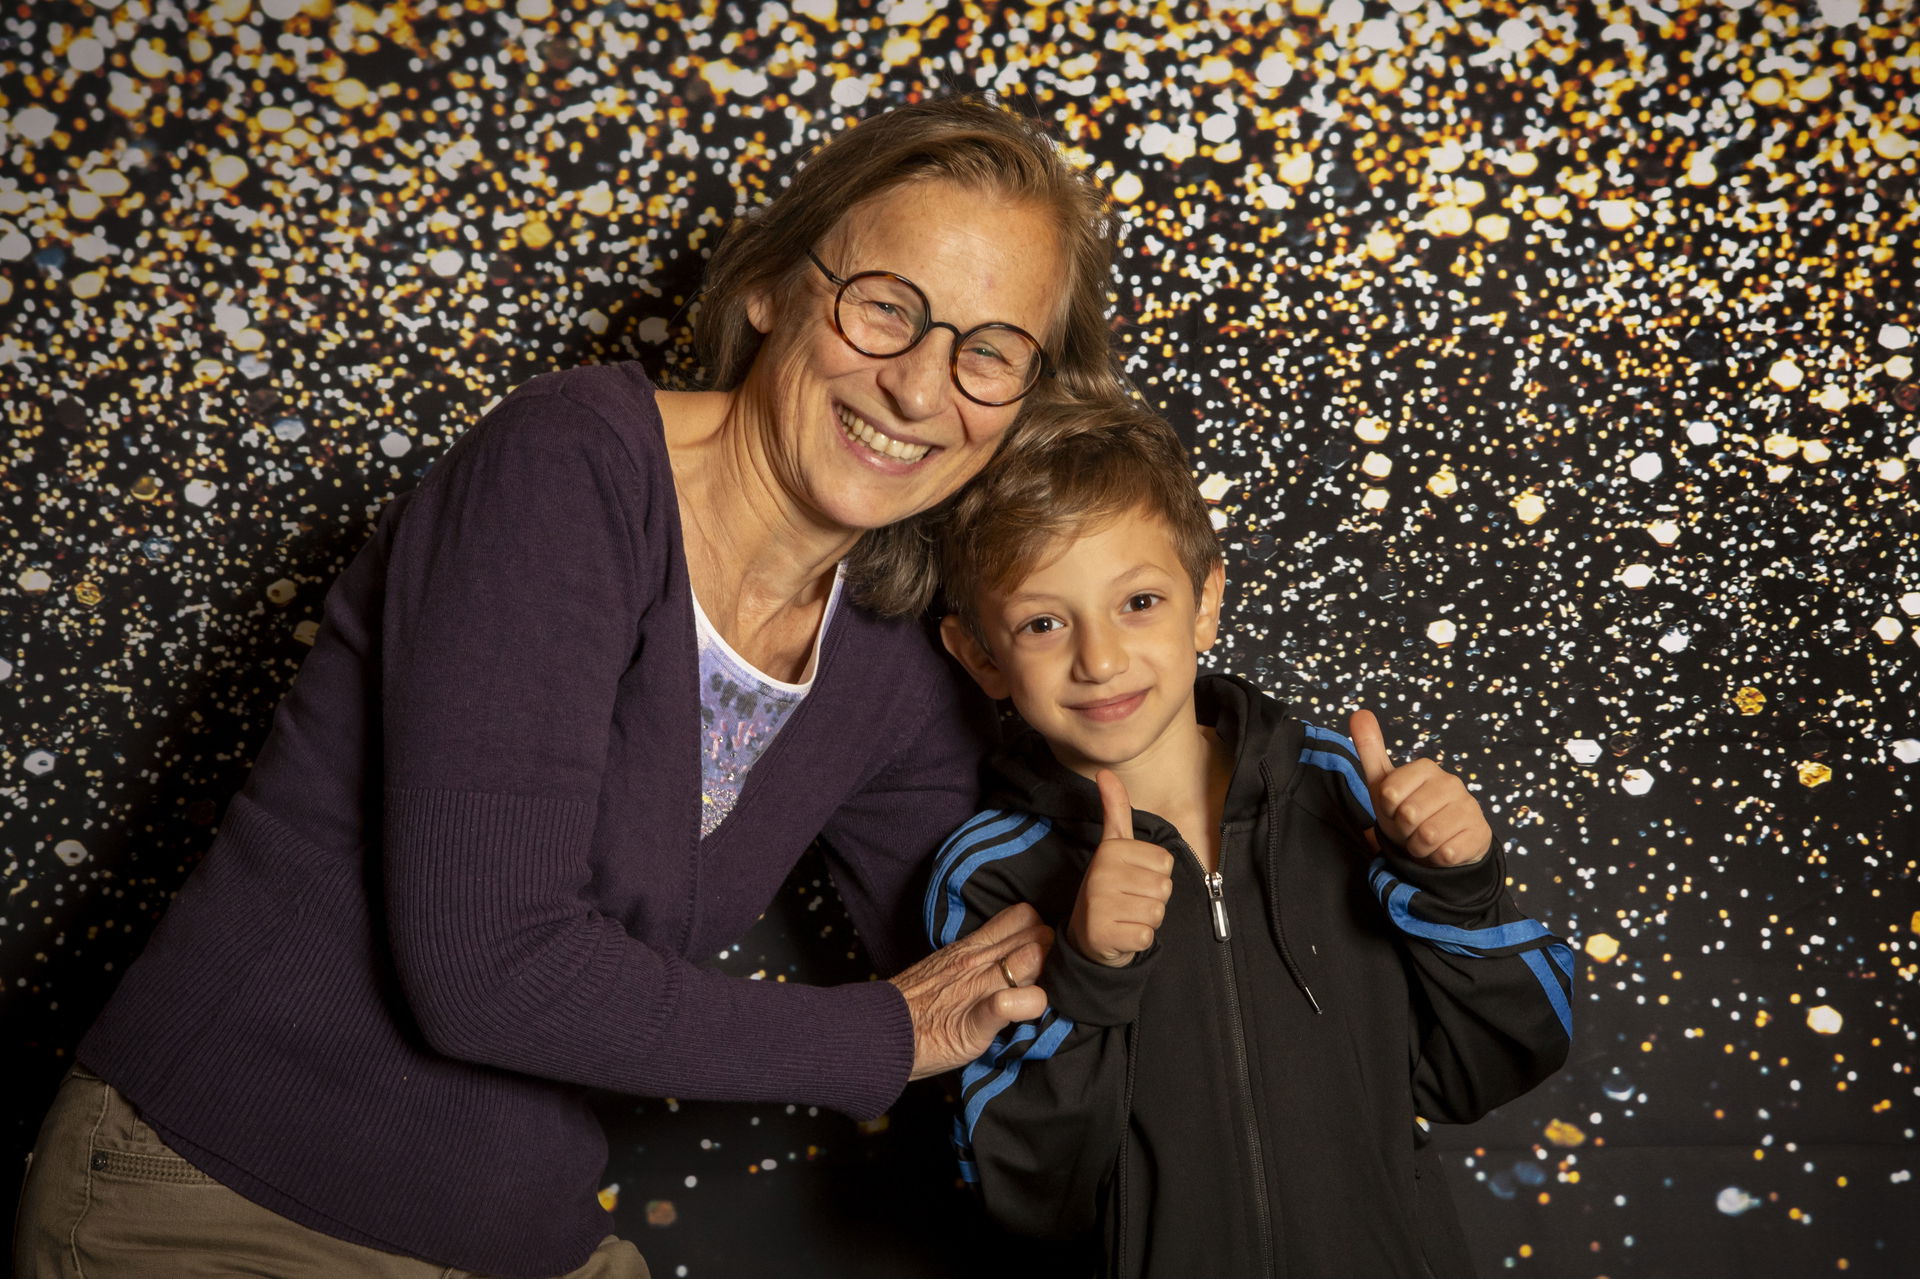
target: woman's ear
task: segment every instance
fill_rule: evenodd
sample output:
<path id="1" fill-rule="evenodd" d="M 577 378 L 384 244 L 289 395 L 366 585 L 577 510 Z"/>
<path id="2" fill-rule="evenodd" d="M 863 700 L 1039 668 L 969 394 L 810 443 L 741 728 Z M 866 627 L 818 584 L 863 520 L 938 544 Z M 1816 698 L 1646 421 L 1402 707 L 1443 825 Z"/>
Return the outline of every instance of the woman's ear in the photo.
<path id="1" fill-rule="evenodd" d="M 1224 592 L 1224 563 L 1216 561 L 1203 583 L 1195 614 L 1194 641 L 1197 653 L 1204 653 L 1212 648 L 1217 639 Z"/>
<path id="2" fill-rule="evenodd" d="M 745 300 L 746 315 L 752 325 L 763 337 L 772 331 L 774 317 L 774 308 L 769 291 L 765 289 L 757 289 L 748 293 Z"/>
<path id="3" fill-rule="evenodd" d="M 1009 681 L 967 624 L 957 614 L 950 614 L 942 619 L 940 630 L 942 641 L 947 650 L 968 672 L 987 695 L 997 701 L 1010 695 Z"/>

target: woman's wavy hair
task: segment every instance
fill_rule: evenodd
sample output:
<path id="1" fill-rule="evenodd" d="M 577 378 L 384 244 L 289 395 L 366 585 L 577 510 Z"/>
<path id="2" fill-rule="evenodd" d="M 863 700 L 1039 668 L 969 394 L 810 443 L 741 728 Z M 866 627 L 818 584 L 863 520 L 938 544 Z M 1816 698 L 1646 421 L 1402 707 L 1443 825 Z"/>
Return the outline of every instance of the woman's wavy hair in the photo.
<path id="1" fill-rule="evenodd" d="M 746 314 L 748 300 L 759 294 L 781 301 L 802 285 L 812 268 L 806 256 L 855 206 L 907 183 L 937 179 L 1050 211 L 1060 232 L 1067 272 L 1054 331 L 1044 340 L 1053 374 L 1030 394 L 1000 447 L 1016 440 L 1033 408 L 1042 403 L 1108 395 L 1125 385 L 1111 351 L 1108 317 L 1115 230 L 1106 194 L 1092 177 L 1073 167 L 1038 123 L 979 95 L 933 98 L 886 111 L 837 134 L 811 154 L 777 197 L 734 221 L 709 263 L 692 325 L 694 341 L 711 387 L 730 390 L 742 383 L 763 341 Z M 848 557 L 849 584 L 858 602 L 887 616 L 914 615 L 928 608 L 938 581 L 932 533 L 944 505 L 863 536 Z"/>

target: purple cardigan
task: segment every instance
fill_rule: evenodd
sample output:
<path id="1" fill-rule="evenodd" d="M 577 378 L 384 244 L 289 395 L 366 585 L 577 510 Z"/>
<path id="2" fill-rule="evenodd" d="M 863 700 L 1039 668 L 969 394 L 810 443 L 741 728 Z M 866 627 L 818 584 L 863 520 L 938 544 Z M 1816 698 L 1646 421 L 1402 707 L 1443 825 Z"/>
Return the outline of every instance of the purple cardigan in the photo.
<path id="1" fill-rule="evenodd" d="M 611 1225 L 595 1198 L 607 1146 L 579 1086 L 645 1095 L 819 1104 L 868 1118 L 890 1106 L 909 1076 L 913 1040 L 904 999 L 883 981 L 824 988 L 729 978 L 699 966 L 750 927 L 816 832 L 833 843 L 837 884 L 876 963 L 892 972 L 914 932 L 908 879 L 941 838 L 975 809 L 978 741 L 967 729 L 958 682 L 917 625 L 842 607 L 824 637 L 814 687 L 752 772 L 728 820 L 701 841 L 697 659 L 678 508 L 652 385 L 630 364 L 544 375 L 512 394 L 383 516 L 376 534 L 330 592 L 319 637 L 214 845 L 77 1051 L 191 1161 L 255 1202 L 335 1237 L 507 1277 L 555 1275 L 580 1265 Z"/>

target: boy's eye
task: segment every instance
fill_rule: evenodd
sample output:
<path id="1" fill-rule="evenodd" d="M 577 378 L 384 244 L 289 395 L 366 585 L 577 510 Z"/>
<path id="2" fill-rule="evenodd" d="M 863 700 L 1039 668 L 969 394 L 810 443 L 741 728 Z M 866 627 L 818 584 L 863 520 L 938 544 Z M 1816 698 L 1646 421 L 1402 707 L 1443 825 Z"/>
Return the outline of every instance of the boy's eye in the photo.
<path id="1" fill-rule="evenodd" d="M 1142 592 L 1130 596 L 1126 603 L 1126 611 L 1133 612 L 1150 610 L 1160 601 L 1160 597 L 1152 593 Z"/>
<path id="2" fill-rule="evenodd" d="M 1062 624 L 1059 619 L 1047 615 L 1043 615 L 1029 620 L 1016 628 L 1017 633 L 1040 635 L 1048 634 L 1058 629 Z"/>

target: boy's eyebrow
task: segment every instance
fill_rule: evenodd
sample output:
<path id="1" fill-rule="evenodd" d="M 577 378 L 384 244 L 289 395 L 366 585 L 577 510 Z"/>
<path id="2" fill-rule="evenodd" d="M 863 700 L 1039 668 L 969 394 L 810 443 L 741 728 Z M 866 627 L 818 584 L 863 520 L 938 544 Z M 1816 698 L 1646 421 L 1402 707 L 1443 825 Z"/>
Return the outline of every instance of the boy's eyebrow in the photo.
<path id="1" fill-rule="evenodd" d="M 1171 571 L 1150 561 L 1144 561 L 1114 575 L 1109 581 L 1108 585 L 1118 585 L 1149 571 L 1171 575 Z M 1009 605 L 1020 604 L 1056 598 L 1052 593 L 1036 591 L 1015 591 L 1002 596 L 1002 603 Z"/>

